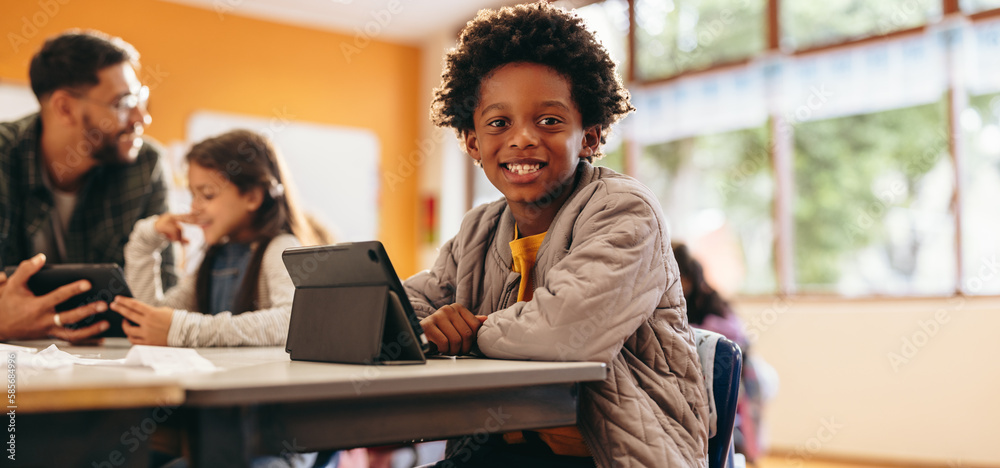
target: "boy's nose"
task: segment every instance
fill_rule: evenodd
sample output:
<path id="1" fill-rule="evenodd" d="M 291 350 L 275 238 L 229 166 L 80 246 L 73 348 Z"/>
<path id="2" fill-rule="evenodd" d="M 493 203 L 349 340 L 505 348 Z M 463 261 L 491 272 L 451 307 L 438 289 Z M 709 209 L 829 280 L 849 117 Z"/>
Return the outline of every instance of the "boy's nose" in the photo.
<path id="1" fill-rule="evenodd" d="M 538 142 L 538 137 L 533 125 L 523 125 L 516 128 L 512 134 L 509 146 L 524 149 L 530 147 L 537 146 Z"/>

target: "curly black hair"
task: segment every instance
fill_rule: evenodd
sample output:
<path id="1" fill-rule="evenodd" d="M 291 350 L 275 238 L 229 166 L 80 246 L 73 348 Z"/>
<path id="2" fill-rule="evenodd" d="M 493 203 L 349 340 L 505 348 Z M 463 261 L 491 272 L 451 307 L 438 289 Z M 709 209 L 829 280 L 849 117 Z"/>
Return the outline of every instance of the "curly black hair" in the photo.
<path id="1" fill-rule="evenodd" d="M 457 48 L 448 53 L 440 87 L 436 89 L 431 111 L 431 119 L 437 126 L 453 127 L 461 136 L 474 129 L 473 115 L 478 105 L 481 82 L 497 69 L 509 63 L 523 62 L 534 63 L 550 67 L 570 82 L 572 98 L 580 111 L 584 128 L 601 125 L 601 144 L 605 143 L 609 126 L 634 109 L 629 101 L 630 96 L 616 73 L 616 66 L 603 46 L 578 16 L 542 1 L 494 10 L 483 10 L 463 28 Z"/>

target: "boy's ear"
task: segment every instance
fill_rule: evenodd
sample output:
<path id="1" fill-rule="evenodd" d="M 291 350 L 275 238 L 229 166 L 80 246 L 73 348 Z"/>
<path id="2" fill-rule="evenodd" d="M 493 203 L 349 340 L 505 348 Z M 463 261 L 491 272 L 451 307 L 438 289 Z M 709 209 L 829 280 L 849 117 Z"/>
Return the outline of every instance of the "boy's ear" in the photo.
<path id="1" fill-rule="evenodd" d="M 465 131 L 463 137 L 466 147 L 466 151 L 475 161 L 481 161 L 481 157 L 480 152 L 478 146 L 478 139 L 474 131 Z"/>
<path id="2" fill-rule="evenodd" d="M 601 136 L 601 125 L 595 125 L 584 130 L 582 146 L 580 157 L 591 157 L 598 153 Z"/>

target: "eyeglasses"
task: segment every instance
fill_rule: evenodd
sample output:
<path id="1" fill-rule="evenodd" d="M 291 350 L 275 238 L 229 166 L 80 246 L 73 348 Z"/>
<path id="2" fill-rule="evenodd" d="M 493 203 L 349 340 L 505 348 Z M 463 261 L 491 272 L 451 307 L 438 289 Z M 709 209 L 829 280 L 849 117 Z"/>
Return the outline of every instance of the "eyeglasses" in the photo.
<path id="1" fill-rule="evenodd" d="M 128 120 L 129 116 L 134 109 L 140 108 L 145 111 L 149 96 L 149 88 L 146 86 L 141 86 L 137 93 L 133 93 L 123 96 L 114 103 L 108 104 L 95 101 L 85 96 L 72 94 L 79 99 L 86 100 L 107 107 L 115 111 L 119 120 L 123 122 Z"/>

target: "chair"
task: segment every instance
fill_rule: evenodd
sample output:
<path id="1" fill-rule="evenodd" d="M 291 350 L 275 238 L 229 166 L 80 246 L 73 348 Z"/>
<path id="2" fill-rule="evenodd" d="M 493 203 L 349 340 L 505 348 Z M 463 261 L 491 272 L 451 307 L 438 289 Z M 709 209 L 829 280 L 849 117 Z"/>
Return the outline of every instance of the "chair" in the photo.
<path id="1" fill-rule="evenodd" d="M 703 365 L 703 369 L 707 368 L 706 363 L 711 363 L 712 373 L 711 380 L 705 375 L 706 387 L 712 389 L 710 397 L 714 399 L 716 411 L 716 432 L 709 440 L 708 454 L 709 468 L 731 468 L 733 464 L 733 435 L 736 413 L 742 364 L 742 353 L 738 345 L 719 334 L 701 329 L 695 329 L 696 341 L 700 359 Z M 712 347 L 701 343 L 715 341 L 714 356 L 701 355 Z"/>

